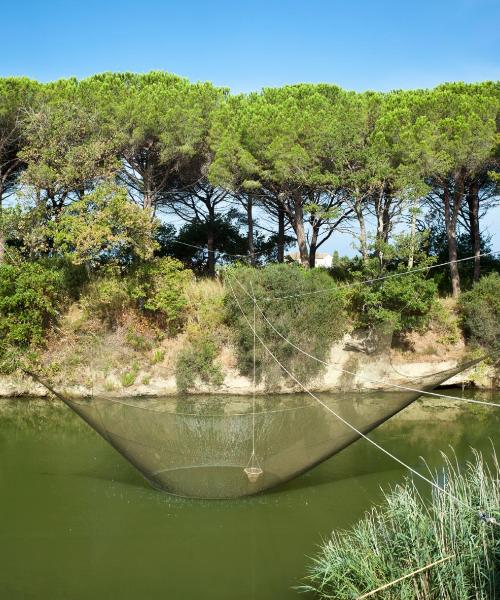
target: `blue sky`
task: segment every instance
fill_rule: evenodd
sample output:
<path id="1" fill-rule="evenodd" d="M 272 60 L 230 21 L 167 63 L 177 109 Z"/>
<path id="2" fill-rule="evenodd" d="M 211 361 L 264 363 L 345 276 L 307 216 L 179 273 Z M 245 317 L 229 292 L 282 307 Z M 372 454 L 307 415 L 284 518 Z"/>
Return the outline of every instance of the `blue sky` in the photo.
<path id="1" fill-rule="evenodd" d="M 107 70 L 144 72 L 154 69 L 167 70 L 194 80 L 209 80 L 237 92 L 296 82 L 329 82 L 354 90 L 429 87 L 445 81 L 479 81 L 500 78 L 500 2 L 496 0 L 378 0 L 303 0 L 201 1 L 117 0 L 85 1 L 25 0 L 5 3 L 2 7 L 2 43 L 4 49 L 0 61 L 0 76 L 25 75 L 44 81 L 70 76 L 82 77 Z M 500 239 L 500 209 L 488 216 L 488 230 Z M 500 241 L 494 245 L 500 250 Z"/>
<path id="2" fill-rule="evenodd" d="M 107 70 L 147 71 L 153 69 L 168 70 L 195 80 L 209 80 L 237 91 L 249 91 L 265 86 L 304 81 L 326 81 L 357 90 L 422 87 L 452 80 L 474 81 L 500 78 L 500 2 L 490 0 L 400 1 L 368 0 L 214 1 L 102 0 L 71 1 L 25 0 L 21 3 L 9 2 L 2 7 L 2 41 L 1 75 L 27 75 L 44 81 L 74 75 L 80 77 Z"/>

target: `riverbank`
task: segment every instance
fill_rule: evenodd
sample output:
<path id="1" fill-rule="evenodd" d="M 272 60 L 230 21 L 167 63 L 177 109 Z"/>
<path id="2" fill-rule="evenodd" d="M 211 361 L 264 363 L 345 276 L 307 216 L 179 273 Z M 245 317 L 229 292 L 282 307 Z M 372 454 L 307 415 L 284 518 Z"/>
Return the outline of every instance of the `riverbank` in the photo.
<path id="1" fill-rule="evenodd" d="M 74 397 L 87 397 L 94 395 L 121 398 L 133 396 L 148 397 L 174 396 L 179 393 L 175 372 L 176 355 L 182 350 L 182 339 L 174 339 L 153 352 L 153 359 L 149 361 L 142 359 L 140 365 L 138 352 L 119 345 L 115 341 L 105 340 L 93 362 L 87 359 L 69 369 L 65 364 L 72 361 L 70 348 L 63 345 L 60 349 L 61 368 L 50 377 L 57 389 Z M 446 350 L 437 348 L 437 354 L 428 354 L 428 343 L 423 352 L 418 342 L 413 344 L 414 350 L 410 352 L 388 348 L 373 355 L 353 348 L 353 337 L 345 336 L 343 341 L 331 347 L 328 363 L 313 380 L 307 384 L 307 388 L 316 393 L 348 390 L 371 391 L 391 391 L 396 386 L 419 387 L 427 376 L 454 368 L 470 359 L 463 344 L 456 344 Z M 247 395 L 253 392 L 253 381 L 238 371 L 234 348 L 229 345 L 223 349 L 217 360 L 222 375 L 220 384 L 208 383 L 198 378 L 189 390 L 190 394 Z M 476 388 L 482 390 L 498 389 L 499 382 L 494 367 L 486 361 L 478 364 L 457 374 L 441 383 L 440 387 Z M 17 373 L 0 378 L 0 397 L 33 397 L 44 398 L 50 395 L 47 389 L 27 376 Z M 272 393 L 281 394 L 300 392 L 304 389 L 289 378 L 281 378 L 272 388 Z M 256 394 L 266 394 L 270 391 L 261 384 L 257 384 Z M 107 360 L 103 365 L 103 355 Z"/>

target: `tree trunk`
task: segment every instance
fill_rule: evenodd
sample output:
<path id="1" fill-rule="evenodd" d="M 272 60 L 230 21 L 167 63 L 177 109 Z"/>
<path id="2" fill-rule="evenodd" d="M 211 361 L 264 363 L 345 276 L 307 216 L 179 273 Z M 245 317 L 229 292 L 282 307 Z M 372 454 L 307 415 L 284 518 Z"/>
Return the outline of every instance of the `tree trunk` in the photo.
<path id="1" fill-rule="evenodd" d="M 473 180 L 470 185 L 467 200 L 468 200 L 469 210 L 470 230 L 473 248 L 474 260 L 474 266 L 473 279 L 475 283 L 480 279 L 480 264 L 481 244 L 481 240 L 479 224 L 479 187 L 477 181 Z"/>
<path id="2" fill-rule="evenodd" d="M 304 224 L 302 196 L 300 191 L 294 192 L 294 230 L 296 235 L 300 259 L 301 264 L 305 267 L 309 267 L 309 259 L 306 238 Z"/>
<path id="3" fill-rule="evenodd" d="M 318 233 L 319 229 L 317 226 L 313 226 L 311 240 L 309 248 L 309 267 L 314 269 L 315 265 L 316 256 L 318 237 Z"/>
<path id="4" fill-rule="evenodd" d="M 2 191 L 0 188 L 0 264 L 3 264 L 5 260 L 5 236 L 3 226 L 3 216 L 2 212 L 3 208 L 2 201 Z"/>
<path id="5" fill-rule="evenodd" d="M 415 204 L 412 208 L 411 221 L 410 242 L 410 246 L 408 262 L 408 269 L 412 269 L 414 265 L 414 260 L 416 248 L 416 231 L 417 213 Z"/>
<path id="6" fill-rule="evenodd" d="M 384 218 L 382 205 L 383 197 L 383 192 L 380 192 L 378 196 L 375 199 L 375 209 L 377 225 L 376 234 L 376 248 L 375 248 L 379 263 L 380 270 L 384 269 L 383 268 L 384 260 L 384 246 L 383 242 L 384 232 Z"/>
<path id="7" fill-rule="evenodd" d="M 284 263 L 285 241 L 285 211 L 283 206 L 279 204 L 278 209 L 278 230 L 277 253 L 277 257 L 278 263 Z"/>
<path id="8" fill-rule="evenodd" d="M 250 264 L 255 267 L 256 261 L 254 242 L 254 236 L 253 213 L 253 198 L 249 194 L 247 202 L 247 212 L 248 234 L 247 238 L 248 242 L 248 252 L 250 259 Z"/>
<path id="9" fill-rule="evenodd" d="M 368 253 L 367 234 L 366 225 L 364 217 L 360 203 L 356 201 L 354 208 L 355 213 L 359 224 L 359 233 L 360 249 L 362 257 L 363 263 L 366 265 L 368 262 Z"/>
<path id="10" fill-rule="evenodd" d="M 455 210 L 459 192 L 457 184 L 453 195 L 453 200 L 451 199 L 448 184 L 444 185 L 444 206 L 445 222 L 448 246 L 448 255 L 450 263 L 450 269 L 452 288 L 452 295 L 455 299 L 460 293 L 460 277 L 457 262 L 456 227 L 458 212 Z"/>
<path id="11" fill-rule="evenodd" d="M 210 277 L 215 277 L 215 233 L 214 228 L 215 216 L 215 212 L 214 207 L 210 205 L 208 210 L 209 216 L 207 223 L 207 237 L 208 259 L 208 273 Z"/>

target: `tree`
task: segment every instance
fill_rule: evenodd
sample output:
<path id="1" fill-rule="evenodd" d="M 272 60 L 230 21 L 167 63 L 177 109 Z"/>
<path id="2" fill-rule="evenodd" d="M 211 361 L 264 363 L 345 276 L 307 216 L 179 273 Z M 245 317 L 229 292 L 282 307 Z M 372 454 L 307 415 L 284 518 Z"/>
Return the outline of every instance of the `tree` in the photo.
<path id="1" fill-rule="evenodd" d="M 458 296 L 460 289 L 460 278 L 457 262 L 457 224 L 467 193 L 467 186 L 472 184 L 472 190 L 469 190 L 472 225 L 475 237 L 474 250 L 477 266 L 479 260 L 480 244 L 478 198 L 478 175 L 482 172 L 496 150 L 497 132 L 498 101 L 495 97 L 485 94 L 470 93 L 464 86 L 442 86 L 428 93 L 425 109 L 428 135 L 426 142 L 428 170 L 433 190 L 428 199 L 432 206 L 440 208 L 444 215 L 448 244 L 448 252 L 453 296 Z M 480 267 L 476 266 L 476 278 Z"/>
<path id="2" fill-rule="evenodd" d="M 214 107 L 225 98 L 226 91 L 206 83 L 192 84 L 187 80 L 165 72 L 153 72 L 139 75 L 130 73 L 118 74 L 108 73 L 90 78 L 84 84 L 87 94 L 106 116 L 107 121 L 121 139 L 119 153 L 121 164 L 119 179 L 128 189 L 133 199 L 147 209 L 152 209 L 154 213 L 158 206 L 169 202 L 173 191 L 177 191 L 188 183 L 193 184 L 196 180 L 189 181 L 188 172 L 193 173 L 193 163 L 198 161 L 201 148 L 206 146 L 210 114 Z"/>
<path id="3" fill-rule="evenodd" d="M 93 269 L 101 264 L 113 264 L 121 266 L 127 266 L 138 260 L 151 260 L 157 245 L 154 239 L 157 222 L 151 219 L 151 215 L 134 204 L 128 199 L 126 190 L 115 186 L 103 185 L 63 209 L 57 222 L 53 223 L 51 229 L 55 249 L 64 254 L 75 264 L 84 264 Z"/>
<path id="4" fill-rule="evenodd" d="M 191 225 L 198 226 L 198 231 L 204 231 L 206 237 L 201 243 L 207 247 L 207 269 L 210 276 L 215 276 L 216 256 L 216 250 L 218 246 L 217 234 L 218 228 L 217 222 L 218 220 L 217 209 L 226 199 L 227 191 L 213 186 L 202 176 L 199 181 L 194 185 L 187 187 L 186 191 L 178 192 L 172 199 L 169 204 L 172 211 L 185 222 Z"/>
<path id="5" fill-rule="evenodd" d="M 1 78 L 0 83 L 0 264 L 4 261 L 5 243 L 5 225 L 2 211 L 4 202 L 15 190 L 18 183 L 19 175 L 25 165 L 19 154 L 23 144 L 21 122 L 25 113 L 33 103 L 39 89 L 40 85 L 26 78 Z"/>
<path id="6" fill-rule="evenodd" d="M 295 85 L 277 89 L 268 88 L 259 94 L 252 94 L 236 103 L 236 117 L 223 134 L 219 135 L 215 155 L 213 174 L 217 181 L 227 181 L 248 193 L 259 193 L 265 206 L 270 206 L 272 212 L 286 218 L 295 232 L 301 261 L 304 266 L 309 266 L 309 252 L 306 230 L 308 205 L 311 209 L 312 222 L 316 230 L 313 234 L 317 246 L 319 231 L 324 225 L 331 226 L 332 199 L 327 195 L 336 187 L 337 179 L 329 168 L 331 149 L 331 130 L 335 122 L 332 107 L 341 90 L 333 86 Z M 282 237 L 284 236 L 284 227 L 280 226 Z"/>
<path id="7" fill-rule="evenodd" d="M 24 143 L 17 156 L 26 164 L 20 180 L 31 201 L 31 229 L 26 240 L 34 251 L 46 251 L 50 249 L 51 240 L 47 236 L 47 225 L 57 220 L 65 206 L 81 198 L 98 184 L 113 177 L 117 169 L 116 151 L 117 147 L 115 133 L 104 125 L 100 113 L 95 109 L 85 106 L 81 100 L 79 84 L 73 80 L 57 82 L 46 90 L 37 106 L 26 112 L 22 124 Z"/>

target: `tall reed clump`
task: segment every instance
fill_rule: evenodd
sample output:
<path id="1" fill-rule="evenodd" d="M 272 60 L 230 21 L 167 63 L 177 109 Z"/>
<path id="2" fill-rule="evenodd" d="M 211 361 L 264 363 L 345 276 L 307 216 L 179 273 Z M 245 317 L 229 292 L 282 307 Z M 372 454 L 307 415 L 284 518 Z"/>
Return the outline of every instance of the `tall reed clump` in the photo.
<path id="1" fill-rule="evenodd" d="M 318 598 L 343 600 L 354 599 L 443 558 L 447 560 L 399 582 L 370 597 L 388 600 L 490 600 L 500 597 L 500 525 L 486 521 L 488 515 L 500 523 L 500 468 L 495 454 L 488 466 L 480 454 L 475 451 L 475 459 L 462 469 L 445 457 L 446 464 L 439 481 L 449 494 L 433 488 L 431 502 L 424 502 L 413 481 L 409 480 L 394 489 L 386 496 L 384 505 L 374 509 L 350 530 L 332 534 L 310 566 L 304 591 L 312 591 Z"/>

